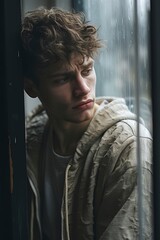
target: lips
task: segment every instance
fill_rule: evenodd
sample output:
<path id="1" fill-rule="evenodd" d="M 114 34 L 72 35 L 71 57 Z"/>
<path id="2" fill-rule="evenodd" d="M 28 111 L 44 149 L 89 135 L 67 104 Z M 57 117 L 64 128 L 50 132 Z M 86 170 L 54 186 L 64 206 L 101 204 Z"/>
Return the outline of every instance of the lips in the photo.
<path id="1" fill-rule="evenodd" d="M 86 101 L 83 101 L 73 107 L 73 109 L 78 109 L 91 108 L 91 107 L 93 104 L 94 103 L 93 99 L 90 99 Z"/>

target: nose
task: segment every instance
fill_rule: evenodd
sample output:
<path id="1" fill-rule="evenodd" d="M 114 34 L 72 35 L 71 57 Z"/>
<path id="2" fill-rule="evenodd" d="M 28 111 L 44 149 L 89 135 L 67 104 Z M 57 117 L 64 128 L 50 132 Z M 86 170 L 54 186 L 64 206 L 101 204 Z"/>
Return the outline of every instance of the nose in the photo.
<path id="1" fill-rule="evenodd" d="M 74 86 L 74 97 L 75 95 L 77 97 L 86 95 L 90 92 L 90 88 L 87 84 L 87 79 L 86 81 L 85 77 L 82 76 L 81 73 L 77 73 L 75 77 Z"/>

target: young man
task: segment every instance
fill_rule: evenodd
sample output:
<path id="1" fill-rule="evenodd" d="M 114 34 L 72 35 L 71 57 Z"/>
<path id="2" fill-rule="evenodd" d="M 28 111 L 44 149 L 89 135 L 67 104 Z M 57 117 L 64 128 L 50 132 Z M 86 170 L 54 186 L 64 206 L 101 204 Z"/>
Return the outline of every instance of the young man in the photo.
<path id="1" fill-rule="evenodd" d="M 96 76 L 94 68 L 94 57 L 101 44 L 97 37 L 97 31 L 95 27 L 86 22 L 82 14 L 72 13 L 53 8 L 49 10 L 41 9 L 29 12 L 24 19 L 21 33 L 22 45 L 21 54 L 23 67 L 25 90 L 31 97 L 38 97 L 42 103 L 27 119 L 27 167 L 29 183 L 29 213 L 30 239 L 37 240 L 103 240 L 138 239 L 139 233 L 137 181 L 137 153 L 136 116 L 129 111 L 123 99 L 115 98 L 96 98 L 95 93 Z M 151 136 L 141 122 L 140 127 L 140 136 L 143 188 L 143 205 L 142 214 L 144 223 L 142 232 L 145 239 L 152 240 L 151 209 Z"/>

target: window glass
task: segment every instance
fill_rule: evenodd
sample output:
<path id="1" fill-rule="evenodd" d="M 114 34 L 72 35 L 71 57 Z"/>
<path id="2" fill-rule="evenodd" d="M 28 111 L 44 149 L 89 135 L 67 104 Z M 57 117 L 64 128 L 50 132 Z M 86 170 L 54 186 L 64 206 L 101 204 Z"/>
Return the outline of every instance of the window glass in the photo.
<path id="1" fill-rule="evenodd" d="M 92 21 L 99 29 L 99 34 L 105 45 L 105 48 L 103 48 L 100 55 L 97 59 L 96 67 L 97 77 L 97 95 L 117 96 L 125 98 L 129 107 L 132 111 L 136 111 L 136 105 L 137 88 L 139 91 L 140 97 L 139 106 L 141 115 L 144 119 L 149 129 L 151 130 L 151 110 L 149 64 L 149 57 L 148 44 L 149 28 L 148 20 L 149 12 L 149 0 L 143 0 L 137 1 L 138 3 L 137 9 L 135 9 L 135 1 L 131 0 L 125 0 L 121 1 L 117 0 L 107 1 L 103 0 L 99 1 L 91 0 L 83 1 L 84 10 L 88 19 Z"/>
<path id="2" fill-rule="evenodd" d="M 146 126 L 152 135 L 151 94 L 150 80 L 149 43 L 149 22 L 150 4 L 149 0 L 125 0 L 121 1 L 117 0 L 108 1 L 104 0 L 99 1 L 91 0 L 87 1 L 83 1 L 84 6 L 84 10 L 88 19 L 92 21 L 99 29 L 99 35 L 105 44 L 105 48 L 101 50 L 101 53 L 96 62 L 97 82 L 97 95 L 100 96 L 104 95 L 121 97 L 125 98 L 127 104 L 131 111 L 136 112 L 138 121 L 140 116 L 145 122 Z M 142 164 L 143 158 L 142 154 L 143 150 L 140 143 L 140 138 L 137 138 L 137 158 L 138 180 L 138 189 L 137 193 L 139 218 L 139 239 L 143 239 L 144 229 L 146 225 L 145 212 L 146 195 L 144 195 L 146 182 L 144 172 L 144 168 Z M 151 178 L 146 185 L 151 191 Z M 137 124 L 137 132 L 139 137 L 140 131 L 139 124 Z"/>

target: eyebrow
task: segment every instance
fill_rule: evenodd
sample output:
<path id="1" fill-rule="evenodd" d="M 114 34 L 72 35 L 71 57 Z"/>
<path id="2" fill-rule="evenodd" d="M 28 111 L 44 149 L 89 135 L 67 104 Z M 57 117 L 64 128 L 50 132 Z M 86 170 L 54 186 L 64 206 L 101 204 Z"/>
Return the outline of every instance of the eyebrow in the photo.
<path id="1" fill-rule="evenodd" d="M 49 78 L 54 77 L 55 78 L 60 77 L 58 78 L 63 77 L 69 75 L 73 72 L 70 71 L 66 71 L 66 72 L 59 73 L 53 74 L 55 73 L 48 75 Z"/>
<path id="2" fill-rule="evenodd" d="M 85 59 L 82 63 L 78 63 L 78 65 L 83 67 L 87 67 L 94 63 L 94 60 L 91 58 L 90 60 L 86 62 Z"/>
<path id="3" fill-rule="evenodd" d="M 48 75 L 48 77 L 65 77 L 63 76 L 72 74 L 73 71 L 64 71 L 66 72 L 57 73 L 53 74 L 55 73 Z M 85 68 L 86 68 L 93 64 L 94 62 L 94 60 L 92 59 L 90 60 L 88 61 L 90 62 L 85 63 L 84 61 L 82 64 L 78 64 L 81 66 Z"/>

